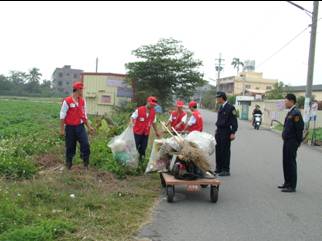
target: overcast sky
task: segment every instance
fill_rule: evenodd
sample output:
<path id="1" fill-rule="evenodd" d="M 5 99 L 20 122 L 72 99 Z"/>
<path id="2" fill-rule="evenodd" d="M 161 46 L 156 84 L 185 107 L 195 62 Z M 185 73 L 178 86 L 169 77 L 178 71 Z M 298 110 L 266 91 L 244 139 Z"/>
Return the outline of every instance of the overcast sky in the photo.
<path id="1" fill-rule="evenodd" d="M 95 71 L 95 58 L 99 57 L 99 72 L 106 72 L 125 73 L 124 64 L 134 60 L 131 51 L 145 44 L 155 43 L 161 38 L 172 37 L 183 42 L 184 46 L 195 53 L 195 57 L 203 61 L 202 71 L 206 80 L 216 79 L 217 74 L 215 70 L 215 60 L 221 52 L 225 62 L 224 71 L 222 77 L 232 75 L 236 73 L 231 64 L 233 58 L 238 56 L 241 60 L 252 59 L 256 61 L 256 71 L 263 72 L 264 77 L 277 79 L 291 85 L 306 85 L 306 80 L 310 30 L 307 30 L 276 55 L 269 60 L 264 61 L 273 54 L 308 26 L 311 22 L 311 18 L 299 9 L 284 1 L 275 2 L 0 2 L 0 74 L 8 74 L 10 70 L 28 71 L 31 67 L 38 67 L 46 79 L 51 79 L 51 75 L 55 68 L 67 65 L 89 72 Z M 322 20 L 318 24 L 317 46 L 316 51 L 314 84 L 322 84 Z M 294 1 L 312 12 L 313 2 Z M 318 18 L 322 18 L 321 9 Z"/>

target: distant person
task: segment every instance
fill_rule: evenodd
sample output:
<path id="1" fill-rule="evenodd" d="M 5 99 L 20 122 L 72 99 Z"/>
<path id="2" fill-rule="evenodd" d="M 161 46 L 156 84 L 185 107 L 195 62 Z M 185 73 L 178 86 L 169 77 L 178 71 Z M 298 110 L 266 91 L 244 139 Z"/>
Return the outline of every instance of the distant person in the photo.
<path id="1" fill-rule="evenodd" d="M 167 126 L 169 126 L 173 127 L 176 131 L 181 132 L 185 129 L 185 125 L 187 120 L 187 113 L 183 110 L 184 104 L 184 102 L 178 100 L 176 103 L 176 110 L 171 112 L 170 117 L 167 123 Z"/>
<path id="2" fill-rule="evenodd" d="M 196 131 L 202 132 L 203 130 L 203 119 L 200 113 L 197 109 L 197 102 L 193 101 L 190 101 L 188 106 L 192 114 L 184 130 L 184 132 L 187 131 L 189 132 Z"/>
<path id="3" fill-rule="evenodd" d="M 235 134 L 238 128 L 237 115 L 236 111 L 234 106 L 228 103 L 226 94 L 224 92 L 218 91 L 216 96 L 217 102 L 220 106 L 218 113 L 218 118 L 216 123 L 217 129 L 215 134 L 216 144 L 216 173 L 220 176 L 230 176 L 230 161 L 231 153 L 230 146 L 231 148 L 231 143 L 235 138 Z"/>
<path id="4" fill-rule="evenodd" d="M 262 111 L 260 110 L 260 106 L 258 105 L 256 105 L 252 113 L 253 118 L 252 125 L 254 125 L 255 121 L 255 117 L 254 116 L 255 114 L 259 114 L 262 115 Z"/>
<path id="5" fill-rule="evenodd" d="M 60 115 L 60 134 L 65 137 L 66 155 L 66 166 L 69 171 L 72 166 L 72 161 L 74 156 L 76 152 L 76 145 L 78 141 L 80 144 L 80 149 L 81 157 L 83 161 L 85 170 L 88 169 L 90 153 L 90 147 L 86 130 L 84 126 L 85 124 L 89 131 L 93 133 L 94 129 L 89 123 L 86 112 L 86 103 L 83 97 L 83 82 L 75 82 L 73 85 L 73 94 L 70 96 L 65 98 L 62 104 Z"/>
<path id="6" fill-rule="evenodd" d="M 151 126 L 152 126 L 154 130 L 157 137 L 160 138 L 160 135 L 157 128 L 156 119 L 156 113 L 155 108 L 157 104 L 157 100 L 155 96 L 151 96 L 147 98 L 147 102 L 146 105 L 145 105 L 138 107 L 132 115 L 131 118 L 133 125 L 133 129 L 136 146 L 137 150 L 139 154 L 139 162 L 140 166 L 142 166 L 145 156 L 146 151 L 148 144 L 148 140 L 150 132 Z"/>
<path id="7" fill-rule="evenodd" d="M 302 116 L 300 111 L 296 107 L 296 96 L 293 94 L 287 94 L 285 98 L 285 107 L 289 109 L 284 122 L 284 128 L 282 134 L 283 142 L 284 140 L 283 147 L 283 166 L 284 180 L 284 184 L 278 187 L 283 192 L 296 192 L 297 178 L 297 165 L 296 160 L 297 152 L 298 148 L 303 140 L 303 136 L 304 124 Z"/>

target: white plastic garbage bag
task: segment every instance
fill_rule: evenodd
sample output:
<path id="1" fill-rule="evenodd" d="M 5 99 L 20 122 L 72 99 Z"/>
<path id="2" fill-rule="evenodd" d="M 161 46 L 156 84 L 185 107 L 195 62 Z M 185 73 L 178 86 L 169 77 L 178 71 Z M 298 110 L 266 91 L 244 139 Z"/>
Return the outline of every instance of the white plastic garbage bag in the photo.
<path id="1" fill-rule="evenodd" d="M 210 135 L 211 134 L 204 132 L 194 131 L 190 133 L 185 137 L 185 140 L 190 141 L 198 145 L 198 147 L 202 149 L 203 151 L 209 155 L 212 155 L 215 151 L 215 146 L 216 142 L 214 136 Z"/>
<path id="2" fill-rule="evenodd" d="M 138 163 L 139 155 L 137 151 L 133 132 L 131 127 L 129 125 L 121 134 L 112 138 L 108 144 L 108 147 L 110 147 L 112 151 L 115 160 L 124 165 L 136 168 L 138 167 Z"/>
<path id="3" fill-rule="evenodd" d="M 180 148 L 179 144 L 173 139 L 175 138 L 169 138 L 165 139 L 155 139 L 152 148 L 148 164 L 146 168 L 145 173 L 148 173 L 158 171 L 167 171 L 167 167 L 170 161 L 166 159 L 162 159 L 160 154 L 160 149 L 162 145 L 166 144 L 175 151 L 178 151 Z"/>

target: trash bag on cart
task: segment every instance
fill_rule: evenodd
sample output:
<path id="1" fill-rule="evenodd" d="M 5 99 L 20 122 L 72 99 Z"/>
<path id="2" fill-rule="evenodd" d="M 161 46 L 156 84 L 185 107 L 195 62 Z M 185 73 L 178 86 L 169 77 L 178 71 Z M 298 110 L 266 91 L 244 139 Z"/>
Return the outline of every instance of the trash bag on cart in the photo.
<path id="1" fill-rule="evenodd" d="M 155 171 L 164 172 L 168 171 L 169 165 L 174 152 L 178 151 L 180 147 L 178 143 L 172 138 L 169 138 L 165 139 L 158 139 L 154 140 L 149 160 L 148 164 L 144 173 L 157 172 Z"/>
<path id="2" fill-rule="evenodd" d="M 138 166 L 139 155 L 137 151 L 134 137 L 132 129 L 129 125 L 121 134 L 112 138 L 108 144 L 108 147 L 110 147 L 112 151 L 114 159 L 121 164 L 124 165 L 135 168 L 139 167 Z"/>
<path id="3" fill-rule="evenodd" d="M 214 136 L 210 134 L 205 132 L 194 131 L 190 133 L 185 137 L 186 142 L 187 141 L 189 141 L 194 143 L 198 145 L 197 146 L 210 156 L 211 155 L 215 152 L 215 148 L 216 142 Z"/>

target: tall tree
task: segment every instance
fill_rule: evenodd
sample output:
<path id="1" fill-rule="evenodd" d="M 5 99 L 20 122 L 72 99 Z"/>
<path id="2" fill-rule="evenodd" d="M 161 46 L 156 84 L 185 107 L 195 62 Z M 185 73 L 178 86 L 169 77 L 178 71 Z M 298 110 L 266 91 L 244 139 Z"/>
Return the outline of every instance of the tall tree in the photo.
<path id="1" fill-rule="evenodd" d="M 27 76 L 28 76 L 25 72 L 19 71 L 10 71 L 10 75 L 9 75 L 8 79 L 14 83 L 16 85 L 21 85 L 25 84 L 27 80 Z"/>
<path id="2" fill-rule="evenodd" d="M 29 70 L 28 78 L 28 82 L 25 87 L 25 88 L 28 92 L 35 93 L 40 93 L 40 86 L 39 82 L 41 78 L 42 74 L 40 73 L 38 68 L 31 68 L 33 69 Z"/>
<path id="3" fill-rule="evenodd" d="M 243 68 L 244 64 L 242 61 L 241 62 L 239 58 L 233 58 L 233 60 L 231 64 L 231 66 L 232 64 L 234 68 L 237 69 L 237 74 L 238 76 L 240 66 L 242 66 Z"/>
<path id="4" fill-rule="evenodd" d="M 38 68 L 33 68 L 29 71 L 28 80 L 29 78 L 29 82 L 37 82 L 39 85 L 39 82 L 41 78 L 42 74 L 40 73 Z"/>
<path id="5" fill-rule="evenodd" d="M 266 97 L 269 99 L 283 99 L 284 97 L 285 87 L 284 83 L 280 81 L 280 82 L 275 83 L 272 90 L 266 93 Z"/>
<path id="6" fill-rule="evenodd" d="M 167 106 L 172 102 L 173 97 L 182 98 L 188 98 L 192 96 L 196 88 L 205 84 L 203 78 L 203 74 L 199 72 L 198 68 L 202 65 L 202 62 L 193 58 L 193 53 L 185 48 L 180 42 L 171 38 L 169 39 L 161 39 L 156 44 L 146 45 L 140 47 L 132 52 L 139 60 L 135 62 L 131 62 L 126 64 L 128 79 L 132 81 L 135 87 L 137 101 L 141 104 L 144 103 L 146 96 L 153 95 L 157 96 L 163 106 Z"/>

